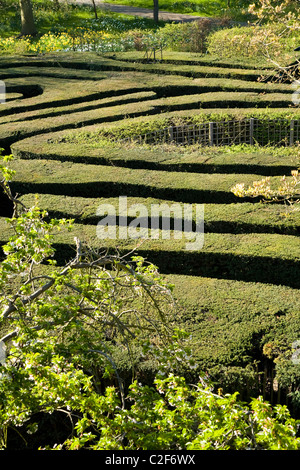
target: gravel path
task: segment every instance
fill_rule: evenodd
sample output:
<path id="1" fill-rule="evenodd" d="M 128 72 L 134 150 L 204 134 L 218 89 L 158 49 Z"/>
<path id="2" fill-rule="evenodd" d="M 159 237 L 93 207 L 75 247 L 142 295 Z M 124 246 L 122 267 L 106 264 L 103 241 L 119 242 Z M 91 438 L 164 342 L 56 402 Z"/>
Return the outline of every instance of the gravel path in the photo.
<path id="1" fill-rule="evenodd" d="M 131 6 L 122 5 L 118 5 L 106 3 L 100 0 L 95 0 L 95 3 L 98 8 L 106 9 L 117 13 L 130 15 L 135 16 L 140 16 L 153 19 L 153 11 L 145 8 L 139 8 Z M 197 16 L 193 16 L 184 14 L 174 13 L 159 11 L 159 20 L 165 21 L 184 22 L 190 22 L 195 21 L 199 19 L 203 19 L 203 17 Z M 69 0 L 70 3 L 83 4 L 92 6 L 92 2 L 88 0 Z"/>

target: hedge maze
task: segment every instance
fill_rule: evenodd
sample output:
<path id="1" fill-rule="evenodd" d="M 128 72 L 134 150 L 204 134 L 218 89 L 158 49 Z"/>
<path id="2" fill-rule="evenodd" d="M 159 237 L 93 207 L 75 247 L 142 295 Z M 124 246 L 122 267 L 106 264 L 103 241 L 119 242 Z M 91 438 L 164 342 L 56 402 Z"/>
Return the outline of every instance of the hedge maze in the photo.
<path id="1" fill-rule="evenodd" d="M 275 355 L 266 357 L 263 347 L 268 344 L 283 350 L 300 338 L 299 298 L 300 278 L 300 214 L 278 203 L 264 203 L 260 200 L 236 198 L 230 189 L 240 181 L 249 185 L 267 175 L 276 181 L 299 166 L 299 152 L 297 147 L 281 148 L 252 146 L 216 147 L 185 146 L 166 144 L 147 145 L 121 140 L 128 135 L 136 135 L 178 123 L 192 123 L 257 116 L 299 118 L 299 111 L 292 105 L 290 84 L 259 80 L 264 71 L 249 66 L 208 60 L 195 54 L 166 54 L 163 62 L 152 63 L 144 60 L 142 53 L 125 53 L 102 57 L 96 54 L 62 54 L 37 57 L 0 58 L 0 80 L 5 80 L 9 100 L 0 106 L 0 147 L 16 156 L 10 166 L 17 171 L 11 187 L 26 204 L 32 204 L 37 193 L 40 206 L 48 211 L 50 216 L 74 218 L 75 224 L 73 232 L 58 235 L 56 240 L 57 260 L 62 263 L 74 254 L 74 235 L 100 249 L 117 249 L 124 254 L 138 245 L 136 251 L 158 266 L 160 270 L 175 286 L 174 294 L 178 302 L 178 325 L 192 333 L 193 347 L 200 369 L 208 372 L 224 389 L 239 390 L 243 397 L 259 392 L 278 402 L 289 389 L 282 390 L 272 382 Z M 112 204 L 118 210 L 119 196 L 127 196 L 128 205 L 141 203 L 147 208 L 156 203 L 204 204 L 204 247 L 197 251 L 186 251 L 184 239 L 146 239 L 140 244 L 133 239 L 100 240 L 97 236 L 97 208 L 104 203 Z M 2 245 L 10 234 L 4 218 L 10 215 L 11 207 L 2 195 L 0 214 L 0 236 Z M 122 222 L 117 213 L 117 224 Z"/>

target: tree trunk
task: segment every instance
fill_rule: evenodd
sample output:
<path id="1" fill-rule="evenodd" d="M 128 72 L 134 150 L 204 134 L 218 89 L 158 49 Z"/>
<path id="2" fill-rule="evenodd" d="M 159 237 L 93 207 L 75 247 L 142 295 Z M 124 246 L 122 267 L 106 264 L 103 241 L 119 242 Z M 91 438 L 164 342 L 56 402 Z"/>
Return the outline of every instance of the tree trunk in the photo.
<path id="1" fill-rule="evenodd" d="M 159 0 L 153 0 L 153 16 L 155 23 L 158 23 L 159 17 Z"/>
<path id="2" fill-rule="evenodd" d="M 98 19 L 97 10 L 95 2 L 95 0 L 92 0 L 93 7 L 95 16 L 95 19 Z"/>
<path id="3" fill-rule="evenodd" d="M 26 35 L 30 36 L 34 36 L 37 34 L 37 30 L 35 25 L 31 0 L 19 0 L 20 7 L 21 13 L 21 36 L 25 36 Z"/>

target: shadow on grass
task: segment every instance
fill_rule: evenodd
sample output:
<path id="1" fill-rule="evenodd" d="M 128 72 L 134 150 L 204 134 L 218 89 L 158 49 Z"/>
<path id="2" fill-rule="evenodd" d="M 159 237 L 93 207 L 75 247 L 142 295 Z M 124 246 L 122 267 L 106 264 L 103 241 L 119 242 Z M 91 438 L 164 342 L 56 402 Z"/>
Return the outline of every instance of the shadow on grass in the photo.
<path id="1" fill-rule="evenodd" d="M 250 282 L 264 283 L 285 286 L 297 289 L 300 289 L 300 263 L 294 260 L 283 259 L 260 256 L 233 255 L 233 254 L 222 253 L 182 251 L 155 251 L 139 249 L 136 254 L 142 256 L 150 261 L 158 267 L 161 274 L 174 274 L 194 276 Z M 68 244 L 53 244 L 56 251 L 55 258 L 59 265 L 63 265 L 75 256 L 75 247 Z M 119 249 L 118 252 L 122 256 L 129 252 Z M 100 240 L 98 249 L 105 249 L 105 245 L 100 247 Z"/>
<path id="2" fill-rule="evenodd" d="M 119 197 L 125 194 L 129 197 L 140 197 L 162 199 L 186 203 L 229 203 L 240 202 L 240 198 L 236 197 L 233 193 L 224 191 L 206 190 L 201 190 L 185 188 L 160 188 L 148 185 L 123 183 L 117 183 L 102 181 L 94 181 L 86 183 L 36 183 L 11 182 L 11 186 L 13 193 L 24 194 L 28 193 L 39 194 L 47 194 L 71 196 L 92 197 Z M 244 202 L 250 202 L 245 197 Z"/>

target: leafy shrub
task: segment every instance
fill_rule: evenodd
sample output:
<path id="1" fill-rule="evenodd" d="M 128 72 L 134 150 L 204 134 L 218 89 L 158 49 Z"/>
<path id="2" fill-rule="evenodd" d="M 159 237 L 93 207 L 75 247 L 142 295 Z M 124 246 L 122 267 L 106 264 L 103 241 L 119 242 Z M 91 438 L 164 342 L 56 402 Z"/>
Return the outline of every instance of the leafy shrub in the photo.
<path id="1" fill-rule="evenodd" d="M 132 383 L 127 397 L 131 405 L 129 410 L 121 410 L 115 390 L 109 388 L 103 404 L 107 403 L 113 419 L 108 419 L 104 416 L 96 416 L 102 427 L 102 435 L 98 439 L 96 433 L 88 432 L 91 421 L 85 418 L 79 421 L 76 426 L 79 437 L 66 441 L 66 447 L 73 450 L 88 444 L 95 450 L 111 449 L 166 450 L 239 450 L 243 449 L 294 450 L 299 449 L 300 439 L 296 437 L 296 423 L 290 416 L 286 407 L 277 405 L 274 409 L 260 398 L 252 400 L 249 408 L 239 402 L 237 394 L 223 396 L 216 394 L 201 380 L 196 387 L 188 386 L 183 378 L 170 373 L 168 376 L 156 377 L 155 387 L 143 386 L 137 382 Z"/>
<path id="2" fill-rule="evenodd" d="M 210 34 L 207 40 L 208 45 L 207 48 L 209 53 L 217 55 L 223 58 L 238 57 L 265 57 L 268 47 L 274 57 L 290 53 L 293 51 L 300 40 L 300 32 L 295 32 L 291 35 L 284 27 L 279 24 L 273 24 L 275 25 L 243 27 L 237 27 L 219 30 Z"/>
<path id="3" fill-rule="evenodd" d="M 184 1 L 186 2 L 174 2 L 171 6 L 170 8 L 174 11 L 187 13 L 196 11 L 195 4 L 192 3 L 188 1 Z"/>
<path id="4" fill-rule="evenodd" d="M 226 25 L 226 20 L 219 23 L 214 22 L 210 19 L 207 18 L 191 22 L 178 24 L 169 24 L 160 29 L 160 33 L 165 39 L 169 48 L 175 51 L 197 52 L 202 53 L 206 52 L 206 43 L 208 35 L 217 28 Z"/>

